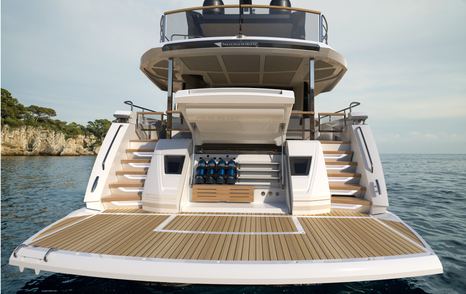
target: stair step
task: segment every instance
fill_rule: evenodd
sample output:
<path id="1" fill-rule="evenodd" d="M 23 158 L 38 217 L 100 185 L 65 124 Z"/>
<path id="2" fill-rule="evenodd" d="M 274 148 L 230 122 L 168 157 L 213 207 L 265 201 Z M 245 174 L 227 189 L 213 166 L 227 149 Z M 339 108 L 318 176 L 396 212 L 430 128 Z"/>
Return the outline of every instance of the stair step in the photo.
<path id="1" fill-rule="evenodd" d="M 152 161 L 149 159 L 125 159 L 120 161 L 122 162 L 120 163 L 149 163 Z"/>
<path id="2" fill-rule="evenodd" d="M 328 172 L 327 175 L 329 177 L 347 177 L 360 178 L 361 176 L 362 175 L 358 173 L 354 173 L 338 172 Z"/>
<path id="3" fill-rule="evenodd" d="M 365 187 L 361 186 L 362 185 L 350 184 L 329 184 L 330 190 L 352 190 L 365 191 Z"/>
<path id="4" fill-rule="evenodd" d="M 128 153 L 139 152 L 152 152 L 150 153 L 154 152 L 154 149 L 150 148 L 139 148 L 135 149 L 126 149 L 127 154 Z"/>
<path id="5" fill-rule="evenodd" d="M 329 160 L 327 160 L 325 161 L 326 165 L 342 165 L 357 166 L 357 162 L 343 161 Z"/>
<path id="6" fill-rule="evenodd" d="M 354 153 L 352 151 L 332 150 L 324 150 L 323 153 L 326 154 L 350 154 Z"/>
<path id="7" fill-rule="evenodd" d="M 152 157 L 154 153 L 153 151 L 149 152 L 144 152 L 137 151 L 133 152 L 128 152 L 127 154 L 127 158 L 130 159 L 141 159 L 148 158 L 146 159 L 152 158 Z"/>
<path id="8" fill-rule="evenodd" d="M 141 198 L 142 193 L 127 193 L 123 194 L 115 194 L 107 195 L 102 197 L 102 202 L 122 201 L 140 201 L 142 197 Z"/>
<path id="9" fill-rule="evenodd" d="M 366 188 L 362 186 L 356 184 L 336 183 L 330 183 L 329 186 L 331 195 L 351 196 L 355 196 L 363 194 L 365 192 Z"/>
<path id="10" fill-rule="evenodd" d="M 116 175 L 147 175 L 147 168 L 146 168 L 142 170 L 121 170 L 116 172 Z"/>
<path id="11" fill-rule="evenodd" d="M 155 139 L 140 139 L 136 140 L 130 140 L 130 142 L 156 142 L 159 140 Z"/>
<path id="12" fill-rule="evenodd" d="M 326 140 L 322 141 L 323 140 L 319 141 L 322 143 L 320 144 L 350 144 L 350 141 L 324 141 Z"/>
<path id="13" fill-rule="evenodd" d="M 111 188 L 128 187 L 143 187 L 144 185 L 145 180 L 137 180 L 129 182 L 124 182 L 110 183 L 109 186 Z"/>
<path id="14" fill-rule="evenodd" d="M 371 204 L 371 202 L 367 200 L 358 197 L 352 196 L 332 196 L 331 199 L 331 203 L 334 204 L 348 204 L 355 205 L 370 206 Z"/>

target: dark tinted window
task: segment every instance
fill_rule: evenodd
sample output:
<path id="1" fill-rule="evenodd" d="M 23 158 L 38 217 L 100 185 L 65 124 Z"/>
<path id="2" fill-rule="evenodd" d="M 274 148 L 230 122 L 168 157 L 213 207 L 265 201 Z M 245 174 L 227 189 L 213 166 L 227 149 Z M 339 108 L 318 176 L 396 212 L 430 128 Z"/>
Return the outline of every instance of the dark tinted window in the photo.
<path id="1" fill-rule="evenodd" d="M 310 168 L 312 157 L 290 157 L 290 162 L 291 174 L 292 176 L 297 175 L 309 175 Z"/>
<path id="2" fill-rule="evenodd" d="M 164 162 L 165 174 L 181 174 L 185 158 L 185 156 L 166 155 L 165 157 L 164 155 Z"/>

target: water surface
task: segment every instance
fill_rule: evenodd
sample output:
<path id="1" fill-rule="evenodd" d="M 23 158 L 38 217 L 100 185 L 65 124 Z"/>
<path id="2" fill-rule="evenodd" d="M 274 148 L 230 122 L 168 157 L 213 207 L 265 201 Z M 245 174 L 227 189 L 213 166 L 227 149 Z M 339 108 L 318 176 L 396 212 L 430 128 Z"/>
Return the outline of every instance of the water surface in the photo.
<path id="1" fill-rule="evenodd" d="M 95 157 L 2 157 L 1 163 L 2 227 L 2 281 L 1 285 L 2 293 L 48 293 L 52 292 L 85 293 L 221 293 L 464 293 L 466 288 L 466 194 L 466 155 L 391 155 L 382 155 L 390 201 L 390 209 L 413 227 L 423 236 L 440 257 L 446 272 L 442 275 L 416 278 L 369 282 L 300 286 L 219 286 L 177 285 L 92 278 L 59 274 L 41 273 L 38 277 L 30 270 L 20 273 L 18 269 L 7 264 L 9 256 L 16 246 L 45 226 L 75 210 L 83 207 L 83 196 Z"/>

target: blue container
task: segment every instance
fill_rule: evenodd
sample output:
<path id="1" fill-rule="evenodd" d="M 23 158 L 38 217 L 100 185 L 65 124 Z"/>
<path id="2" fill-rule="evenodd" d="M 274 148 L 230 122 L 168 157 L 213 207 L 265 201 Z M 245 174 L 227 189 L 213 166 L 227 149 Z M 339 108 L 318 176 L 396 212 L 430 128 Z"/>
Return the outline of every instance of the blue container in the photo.
<path id="1" fill-rule="evenodd" d="M 216 180 L 217 184 L 224 184 L 225 182 L 225 178 L 226 168 L 227 166 L 225 161 L 221 158 L 220 158 L 217 165 L 217 176 Z"/>
<path id="2" fill-rule="evenodd" d="M 205 181 L 205 183 L 210 184 L 215 184 L 216 182 L 217 167 L 216 158 L 211 158 L 207 163 L 207 175 Z"/>
<path id="3" fill-rule="evenodd" d="M 206 163 L 204 159 L 202 158 L 200 158 L 196 170 L 195 180 L 195 184 L 203 184 L 205 183 L 206 167 Z"/>
<path id="4" fill-rule="evenodd" d="M 235 159 L 232 159 L 228 161 L 227 166 L 226 179 L 226 183 L 232 185 L 236 183 L 237 179 L 237 163 L 233 160 Z"/>

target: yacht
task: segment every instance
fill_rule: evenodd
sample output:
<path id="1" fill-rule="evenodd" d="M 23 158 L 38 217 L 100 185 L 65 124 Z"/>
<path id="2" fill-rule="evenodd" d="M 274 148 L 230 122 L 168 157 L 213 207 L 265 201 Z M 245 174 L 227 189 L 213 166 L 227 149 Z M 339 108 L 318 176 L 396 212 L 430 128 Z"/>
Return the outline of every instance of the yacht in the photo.
<path id="1" fill-rule="evenodd" d="M 84 197 L 85 206 L 44 228 L 19 245 L 12 253 L 8 263 L 23 269 L 107 278 L 172 283 L 227 284 L 305 284 L 362 281 L 413 277 L 443 273 L 441 262 L 427 242 L 407 224 L 389 210 L 389 202 L 382 164 L 368 119 L 357 101 L 329 112 L 314 108 L 316 97 L 335 88 L 348 69 L 345 58 L 328 44 L 328 22 L 320 11 L 292 7 L 289 0 L 274 0 L 268 5 L 258 5 L 245 1 L 230 5 L 218 0 L 205 0 L 202 6 L 168 11 L 162 15 L 160 23 L 160 44 L 144 53 L 139 67 L 150 81 L 167 94 L 167 110 L 158 111 L 126 101 L 128 110 L 117 111 L 94 164 Z"/>

